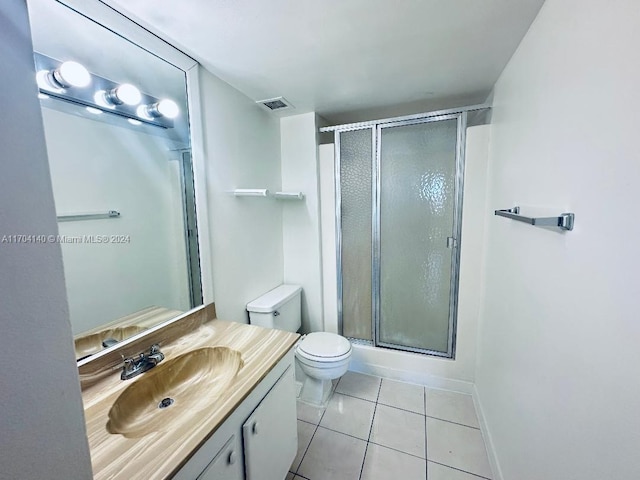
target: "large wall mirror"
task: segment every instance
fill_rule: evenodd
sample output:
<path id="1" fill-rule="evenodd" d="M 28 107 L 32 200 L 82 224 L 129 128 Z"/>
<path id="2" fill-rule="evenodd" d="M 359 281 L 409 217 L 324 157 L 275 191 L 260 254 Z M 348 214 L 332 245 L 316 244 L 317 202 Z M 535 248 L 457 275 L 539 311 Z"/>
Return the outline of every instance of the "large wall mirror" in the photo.
<path id="1" fill-rule="evenodd" d="M 58 240 L 61 244 L 72 328 L 76 345 L 76 358 L 82 359 L 177 316 L 203 303 L 199 258 L 186 80 L 184 71 L 84 15 L 55 0 L 28 0 L 38 84 L 59 229 Z"/>

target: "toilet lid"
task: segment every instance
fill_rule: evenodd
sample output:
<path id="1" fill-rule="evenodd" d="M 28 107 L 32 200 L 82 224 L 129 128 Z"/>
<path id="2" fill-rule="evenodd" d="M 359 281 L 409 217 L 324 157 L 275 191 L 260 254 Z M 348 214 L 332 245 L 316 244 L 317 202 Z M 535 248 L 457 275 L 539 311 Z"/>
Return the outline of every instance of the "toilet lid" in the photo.
<path id="1" fill-rule="evenodd" d="M 345 338 L 336 334 L 324 332 L 315 332 L 307 335 L 299 344 L 298 349 L 306 354 L 318 357 L 329 358 L 342 356 L 349 352 L 351 348 L 351 343 Z"/>

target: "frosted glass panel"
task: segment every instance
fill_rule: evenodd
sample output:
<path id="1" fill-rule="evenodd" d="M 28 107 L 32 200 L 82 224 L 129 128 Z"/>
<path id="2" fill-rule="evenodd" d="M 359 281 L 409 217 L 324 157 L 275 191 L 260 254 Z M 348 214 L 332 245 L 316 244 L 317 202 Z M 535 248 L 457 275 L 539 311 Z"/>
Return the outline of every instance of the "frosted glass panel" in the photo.
<path id="1" fill-rule="evenodd" d="M 447 237 L 453 236 L 456 160 L 457 120 L 447 120 L 381 129 L 380 194 L 380 325 L 379 342 L 442 352 L 448 351 L 452 249 L 447 248 Z"/>
<path id="2" fill-rule="evenodd" d="M 343 336 L 372 340 L 372 298 L 371 293 L 372 257 L 372 128 L 340 133 L 340 169 L 342 240 L 342 306 Z"/>

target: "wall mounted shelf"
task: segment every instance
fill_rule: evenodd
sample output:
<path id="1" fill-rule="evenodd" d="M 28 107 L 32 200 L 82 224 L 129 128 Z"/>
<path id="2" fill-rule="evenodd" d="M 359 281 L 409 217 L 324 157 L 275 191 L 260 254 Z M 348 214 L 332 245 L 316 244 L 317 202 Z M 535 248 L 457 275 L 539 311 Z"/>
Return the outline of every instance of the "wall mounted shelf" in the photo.
<path id="1" fill-rule="evenodd" d="M 234 196 L 241 196 L 262 197 L 267 197 L 269 193 L 269 189 L 236 189 L 232 191 Z"/>
<path id="2" fill-rule="evenodd" d="M 113 218 L 119 218 L 121 214 L 115 210 L 110 210 L 106 212 L 88 213 L 69 214 L 57 216 L 58 222 L 75 221 L 88 220 L 100 219 Z"/>
<path id="3" fill-rule="evenodd" d="M 278 200 L 304 200 L 304 193 L 300 192 L 290 192 L 278 191 L 271 194 L 268 189 L 236 189 L 231 192 L 234 196 L 241 197 L 241 196 L 256 197 L 272 197 Z"/>
<path id="4" fill-rule="evenodd" d="M 494 214 L 500 216 L 536 226 L 555 227 L 565 230 L 572 230 L 574 225 L 575 217 L 574 213 L 563 213 L 559 216 L 555 217 L 527 217 L 520 214 L 520 207 L 517 206 L 509 209 L 495 210 Z"/>

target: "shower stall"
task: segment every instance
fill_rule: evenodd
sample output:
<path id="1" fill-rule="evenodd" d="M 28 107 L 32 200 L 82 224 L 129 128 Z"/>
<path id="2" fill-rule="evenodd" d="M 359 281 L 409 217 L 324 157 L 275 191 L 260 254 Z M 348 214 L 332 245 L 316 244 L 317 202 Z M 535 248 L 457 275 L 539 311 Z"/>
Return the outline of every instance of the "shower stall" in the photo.
<path id="1" fill-rule="evenodd" d="M 333 131 L 335 136 L 336 230 L 338 289 L 338 325 L 340 333 L 353 341 L 388 348 L 454 358 L 459 267 L 459 248 L 461 228 L 465 137 L 468 111 L 481 110 L 480 106 L 391 119 L 324 128 L 320 131 Z"/>

